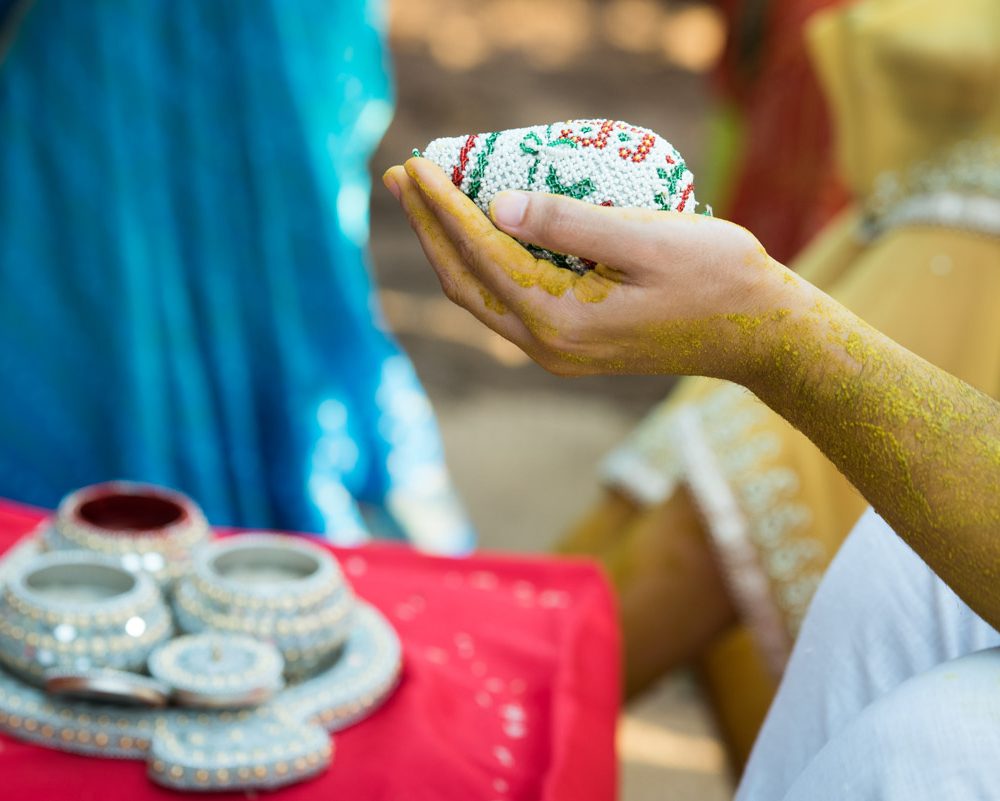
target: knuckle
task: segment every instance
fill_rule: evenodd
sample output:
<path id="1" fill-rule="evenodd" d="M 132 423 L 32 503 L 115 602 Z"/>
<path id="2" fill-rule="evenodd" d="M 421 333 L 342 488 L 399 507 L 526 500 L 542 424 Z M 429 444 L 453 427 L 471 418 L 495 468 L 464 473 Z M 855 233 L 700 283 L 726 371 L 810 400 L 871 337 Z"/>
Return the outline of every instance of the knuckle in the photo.
<path id="1" fill-rule="evenodd" d="M 479 249 L 475 241 L 471 239 L 462 237 L 455 242 L 455 248 L 458 255 L 462 262 L 469 266 L 475 266 L 479 263 L 480 257 Z"/>
<path id="2" fill-rule="evenodd" d="M 572 314 L 565 314 L 560 316 L 557 324 L 534 332 L 541 358 L 535 358 L 548 372 L 561 377 L 574 377 L 600 372 L 608 354 L 607 349 L 594 339 L 593 333 L 586 320 Z"/>
<path id="3" fill-rule="evenodd" d="M 559 336 L 548 336 L 540 343 L 546 358 L 545 368 L 556 375 L 574 374 L 574 370 L 581 360 L 577 352 L 566 344 Z"/>
<path id="4" fill-rule="evenodd" d="M 535 349 L 531 355 L 535 362 L 549 373 L 559 376 L 565 376 L 570 365 L 570 362 L 557 353 L 549 349 L 542 343 L 540 347 Z"/>
<path id="5" fill-rule="evenodd" d="M 586 329 L 575 315 L 564 315 L 560 317 L 558 326 L 544 332 L 544 338 L 548 346 L 553 350 L 565 353 L 571 353 L 575 352 L 587 344 Z"/>
<path id="6" fill-rule="evenodd" d="M 461 305 L 461 295 L 457 283 L 451 277 L 444 274 L 439 274 L 439 280 L 442 291 L 448 300 L 456 304 Z"/>
<path id="7" fill-rule="evenodd" d="M 541 328 L 536 328 L 533 332 L 540 345 L 548 352 L 553 353 L 557 353 L 562 351 L 565 345 L 561 334 L 555 329 L 548 326 Z"/>
<path id="8" fill-rule="evenodd" d="M 579 368 L 572 363 L 565 360 L 551 360 L 543 366 L 548 372 L 558 377 L 565 378 L 575 377 L 579 375 Z"/>

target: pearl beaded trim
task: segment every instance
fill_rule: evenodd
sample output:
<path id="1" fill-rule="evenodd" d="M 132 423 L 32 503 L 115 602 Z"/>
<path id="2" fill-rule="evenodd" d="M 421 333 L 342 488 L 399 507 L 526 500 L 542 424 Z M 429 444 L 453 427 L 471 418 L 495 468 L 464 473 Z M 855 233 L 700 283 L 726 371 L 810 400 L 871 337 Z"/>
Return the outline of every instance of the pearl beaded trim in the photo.
<path id="1" fill-rule="evenodd" d="M 909 197 L 901 201 L 876 220 L 868 221 L 863 230 L 865 237 L 871 241 L 892 229 L 910 225 L 928 225 L 966 230 L 987 236 L 1000 237 L 1000 197 L 971 196 L 952 191 L 945 191 L 931 194 Z"/>
<path id="2" fill-rule="evenodd" d="M 919 164 L 903 173 L 884 173 L 876 179 L 875 187 L 865 206 L 865 214 L 861 226 L 862 237 L 870 241 L 895 228 L 907 225 L 935 225 L 971 231 L 990 236 L 1000 236 L 1000 136 L 960 142 L 936 161 Z"/>
<path id="3" fill-rule="evenodd" d="M 204 634 L 181 636 L 159 646 L 148 658 L 148 668 L 151 675 L 175 690 L 205 695 L 217 692 L 233 695 L 248 693 L 261 688 L 273 691 L 281 687 L 283 662 L 279 652 L 269 644 L 248 636 L 208 632 Z M 234 653 L 239 657 L 241 670 L 234 669 L 231 663 L 223 661 L 225 670 L 218 672 L 211 671 L 211 653 L 214 648 Z"/>
<path id="4" fill-rule="evenodd" d="M 220 540 L 206 545 L 195 553 L 193 572 L 179 581 L 174 598 L 174 609 L 179 627 L 186 632 L 213 630 L 249 634 L 274 643 L 284 656 L 287 676 L 294 678 L 309 674 L 331 656 L 350 634 L 356 601 L 336 561 L 329 553 L 306 540 L 280 535 L 257 534 Z M 272 567 L 283 565 L 298 575 L 287 581 L 257 583 L 235 580 L 227 570 L 261 564 L 262 559 L 273 560 Z"/>

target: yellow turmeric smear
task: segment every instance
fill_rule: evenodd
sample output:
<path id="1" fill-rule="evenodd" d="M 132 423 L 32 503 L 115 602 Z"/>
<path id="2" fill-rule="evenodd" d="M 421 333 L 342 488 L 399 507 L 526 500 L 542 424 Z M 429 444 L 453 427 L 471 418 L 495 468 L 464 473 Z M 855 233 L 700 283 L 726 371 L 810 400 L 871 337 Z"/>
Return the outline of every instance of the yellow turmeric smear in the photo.
<path id="1" fill-rule="evenodd" d="M 598 263 L 593 270 L 581 276 L 577 276 L 573 287 L 575 297 L 580 301 L 586 303 L 596 303 L 605 300 L 613 289 L 622 282 L 622 273 L 614 268 Z"/>
<path id="2" fill-rule="evenodd" d="M 789 309 L 778 309 L 770 313 L 759 315 L 750 315 L 742 313 L 736 313 L 724 314 L 724 318 L 738 327 L 741 333 L 747 336 L 753 335 L 765 323 L 782 321 L 791 313 Z"/>
<path id="3" fill-rule="evenodd" d="M 454 264 L 458 258 L 453 245 L 434 214 L 427 207 L 421 198 L 404 184 L 400 189 L 409 199 L 407 210 L 411 223 L 424 237 L 436 253 L 438 259 L 445 263 L 449 279 L 466 289 L 470 284 L 475 287 L 487 308 L 500 316 L 507 313 L 506 305 L 490 291 L 462 265 Z"/>
<path id="4" fill-rule="evenodd" d="M 519 242 L 498 229 L 494 229 L 489 236 L 492 241 L 488 249 L 493 261 L 522 288 L 529 289 L 537 286 L 554 297 L 562 297 L 570 288 L 579 302 L 591 303 L 602 302 L 620 281 L 621 273 L 602 264 L 582 276 L 557 266 L 547 260 L 534 258 Z M 492 227 L 492 220 L 470 201 L 463 199 L 460 208 L 444 203 L 466 231 L 482 233 L 484 216 Z M 431 214 L 413 215 L 425 232 L 435 238 L 441 237 L 448 240 L 439 221 Z M 410 176 L 420 188 L 424 195 L 438 201 L 441 194 L 426 183 L 418 173 L 407 171 Z M 507 309 L 481 287 L 480 293 L 488 308 L 502 314 Z M 452 247 L 449 240 L 437 249 L 443 251 Z"/>
<path id="5" fill-rule="evenodd" d="M 507 308 L 504 303 L 485 288 L 481 284 L 477 287 L 487 309 L 492 311 L 501 316 L 507 313 Z"/>
<path id="6" fill-rule="evenodd" d="M 601 264 L 581 276 L 569 270 L 561 268 L 546 260 L 538 259 L 527 271 L 521 266 L 516 268 L 501 265 L 512 279 L 522 288 L 529 289 L 537 286 L 555 297 L 561 297 L 571 288 L 574 296 L 579 302 L 594 303 L 603 301 L 619 282 L 614 276 L 616 271 Z"/>
<path id="7" fill-rule="evenodd" d="M 500 265 L 508 275 L 521 287 L 527 289 L 538 287 L 555 297 L 562 297 L 570 288 L 577 300 L 584 303 L 596 303 L 605 300 L 613 289 L 620 283 L 620 272 L 605 265 L 599 264 L 593 269 L 581 275 L 560 267 L 544 259 L 536 259 L 529 265 L 519 258 L 520 263 L 515 268 L 505 262 Z"/>
<path id="8" fill-rule="evenodd" d="M 997 619 L 1000 599 L 995 578 L 1000 571 L 1000 547 L 989 533 L 1000 524 L 996 477 L 1000 464 L 1000 442 L 995 405 L 972 388 L 908 353 L 895 361 L 886 356 L 899 350 L 870 328 L 832 304 L 817 304 L 803 318 L 781 327 L 769 351 L 779 369 L 764 371 L 769 383 L 753 388 L 776 409 L 801 427 L 868 496 L 896 529 L 942 577 L 980 612 Z M 794 343 L 797 354 L 790 359 L 782 356 Z"/>
<path id="9" fill-rule="evenodd" d="M 527 289 L 538 287 L 555 297 L 562 297 L 570 288 L 579 302 L 592 303 L 603 301 L 614 287 L 621 282 L 622 272 L 606 265 L 598 264 L 593 269 L 582 275 L 560 267 L 547 260 L 532 257 L 519 242 L 500 232 L 506 238 L 505 249 L 511 249 L 510 258 L 500 260 L 499 265 L 520 287 Z M 486 217 L 492 221 L 492 212 Z"/>

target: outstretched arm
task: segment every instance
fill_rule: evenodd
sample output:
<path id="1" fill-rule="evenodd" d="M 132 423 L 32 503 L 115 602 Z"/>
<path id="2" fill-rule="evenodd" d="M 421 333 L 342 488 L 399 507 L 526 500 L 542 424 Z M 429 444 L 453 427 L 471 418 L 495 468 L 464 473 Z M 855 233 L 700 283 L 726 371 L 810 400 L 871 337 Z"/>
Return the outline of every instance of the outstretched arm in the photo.
<path id="1" fill-rule="evenodd" d="M 1000 404 L 880 334 L 819 290 L 771 259 L 750 232 L 726 222 L 692 215 L 597 207 L 562 197 L 523 193 L 501 193 L 492 208 L 493 225 L 430 161 L 415 159 L 386 173 L 385 184 L 398 196 L 447 295 L 551 371 L 565 375 L 617 372 L 711 375 L 741 383 L 801 430 L 834 461 L 906 542 L 974 609 L 996 627 L 1000 621 Z M 581 277 L 534 258 L 516 239 L 597 261 L 594 271 Z"/>

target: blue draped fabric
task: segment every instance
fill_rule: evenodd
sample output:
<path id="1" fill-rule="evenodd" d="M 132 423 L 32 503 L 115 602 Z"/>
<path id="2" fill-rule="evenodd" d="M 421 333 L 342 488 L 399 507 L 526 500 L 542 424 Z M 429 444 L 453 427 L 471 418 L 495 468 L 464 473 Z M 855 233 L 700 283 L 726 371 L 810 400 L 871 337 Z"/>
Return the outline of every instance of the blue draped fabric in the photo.
<path id="1" fill-rule="evenodd" d="M 21 21 L 0 72 L 0 495 L 48 506 L 77 486 L 112 478 L 152 481 L 188 492 L 217 524 L 318 531 L 341 543 L 364 539 L 370 531 L 403 533 L 427 548 L 458 552 L 471 546 L 471 530 L 451 491 L 431 410 L 410 364 L 380 327 L 365 256 L 369 191 L 367 161 L 392 114 L 378 4 L 356 0 L 211 0 L 38 0 Z"/>

